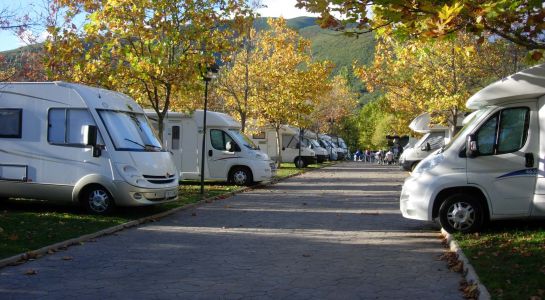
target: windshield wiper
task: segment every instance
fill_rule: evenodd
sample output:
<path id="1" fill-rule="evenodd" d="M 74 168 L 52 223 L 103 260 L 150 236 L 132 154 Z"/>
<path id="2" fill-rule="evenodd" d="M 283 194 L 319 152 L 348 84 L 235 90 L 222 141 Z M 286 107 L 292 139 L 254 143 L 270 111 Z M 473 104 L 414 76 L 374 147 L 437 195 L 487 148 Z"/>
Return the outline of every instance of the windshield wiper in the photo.
<path id="1" fill-rule="evenodd" d="M 163 149 L 159 146 L 157 146 L 149 144 L 141 144 L 133 140 L 126 138 L 123 139 L 127 141 L 128 141 L 137 145 L 141 147 L 146 151 L 158 151 L 161 149 Z"/>

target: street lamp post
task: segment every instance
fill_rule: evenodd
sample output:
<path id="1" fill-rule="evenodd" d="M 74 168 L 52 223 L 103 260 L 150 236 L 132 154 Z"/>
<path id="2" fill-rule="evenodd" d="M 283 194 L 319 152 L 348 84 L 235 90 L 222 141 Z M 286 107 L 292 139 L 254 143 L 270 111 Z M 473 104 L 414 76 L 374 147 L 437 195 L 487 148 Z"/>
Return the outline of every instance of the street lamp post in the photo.
<path id="1" fill-rule="evenodd" d="M 217 66 L 213 66 L 207 69 L 207 73 L 203 75 L 203 79 L 205 83 L 204 107 L 203 123 L 203 127 L 202 142 L 201 152 L 200 187 L 200 194 L 204 196 L 204 177 L 205 163 L 206 141 L 207 119 L 207 106 L 208 90 L 208 86 L 210 81 L 215 78 L 218 70 Z"/>

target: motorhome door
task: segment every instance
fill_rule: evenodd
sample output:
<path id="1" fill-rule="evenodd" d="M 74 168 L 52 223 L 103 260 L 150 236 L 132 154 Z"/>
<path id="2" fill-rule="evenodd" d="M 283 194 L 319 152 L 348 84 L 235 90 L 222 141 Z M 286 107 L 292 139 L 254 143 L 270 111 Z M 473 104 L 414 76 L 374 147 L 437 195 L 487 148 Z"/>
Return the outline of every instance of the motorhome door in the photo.
<path id="1" fill-rule="evenodd" d="M 475 133 L 478 145 L 479 155 L 474 158 L 467 158 L 467 175 L 468 183 L 484 188 L 491 200 L 491 210 L 494 215 L 528 215 L 535 188 L 537 170 L 538 148 L 538 130 L 536 105 L 534 101 L 510 107 L 507 107 L 497 111 L 486 120 Z"/>
<path id="2" fill-rule="evenodd" d="M 236 150 L 240 148 L 227 132 L 219 129 L 211 129 L 208 134 L 209 139 L 206 156 L 207 156 L 208 169 L 211 178 L 222 178 L 227 179 L 229 166 L 232 164 L 232 160 L 239 157 Z"/>

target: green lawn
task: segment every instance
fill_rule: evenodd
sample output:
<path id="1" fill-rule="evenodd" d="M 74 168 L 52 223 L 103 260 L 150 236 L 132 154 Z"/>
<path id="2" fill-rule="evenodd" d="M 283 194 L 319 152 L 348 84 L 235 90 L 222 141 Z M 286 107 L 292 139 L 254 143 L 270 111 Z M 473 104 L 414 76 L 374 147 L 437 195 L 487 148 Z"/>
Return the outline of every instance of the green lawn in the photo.
<path id="1" fill-rule="evenodd" d="M 481 281 L 488 289 L 493 299 L 545 299 L 545 221 L 510 221 L 494 222 L 484 231 L 478 234 L 468 235 L 456 234 L 455 238 L 474 267 Z"/>
<path id="2" fill-rule="evenodd" d="M 178 202 L 154 206 L 130 208 L 119 208 L 114 214 L 107 216 L 97 216 L 85 214 L 79 207 L 56 205 L 39 201 L 21 200 L 11 199 L 0 202 L 0 259 L 38 249 L 42 247 L 121 224 L 143 217 L 148 216 L 174 208 L 197 202 L 202 199 L 200 193 L 200 186 L 198 182 L 184 182 L 180 185 Z M 241 189 L 240 187 L 218 183 L 206 183 L 205 188 L 205 198 L 216 196 Z M 291 164 L 283 164 L 274 178 L 279 179 L 311 169 L 320 167 L 320 165 L 312 165 L 305 169 L 297 169 Z"/>

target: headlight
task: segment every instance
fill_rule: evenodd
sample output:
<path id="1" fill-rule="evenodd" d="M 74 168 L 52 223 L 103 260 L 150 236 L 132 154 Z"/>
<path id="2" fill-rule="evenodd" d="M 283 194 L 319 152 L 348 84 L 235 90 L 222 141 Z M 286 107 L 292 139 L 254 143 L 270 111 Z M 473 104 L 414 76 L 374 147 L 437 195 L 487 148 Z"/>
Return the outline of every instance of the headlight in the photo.
<path id="1" fill-rule="evenodd" d="M 143 177 L 143 175 L 134 167 L 130 165 L 121 164 L 117 164 L 118 169 L 121 176 L 129 183 L 133 185 L 143 185 L 146 181 Z"/>
<path id="2" fill-rule="evenodd" d="M 414 169 L 413 174 L 417 175 L 430 170 L 437 166 L 438 165 L 444 160 L 444 156 L 442 153 L 436 154 L 437 153 L 432 153 L 418 164 L 416 168 Z"/>

